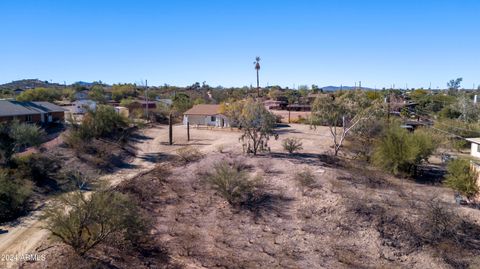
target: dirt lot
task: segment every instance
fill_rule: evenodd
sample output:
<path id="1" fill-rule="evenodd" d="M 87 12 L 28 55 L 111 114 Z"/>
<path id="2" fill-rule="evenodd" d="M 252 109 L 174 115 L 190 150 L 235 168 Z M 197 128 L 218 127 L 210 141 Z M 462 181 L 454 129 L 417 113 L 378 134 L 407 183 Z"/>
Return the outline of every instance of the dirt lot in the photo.
<path id="1" fill-rule="evenodd" d="M 138 146 L 145 150 L 132 162 L 130 167 L 110 176 L 111 182 L 118 183 L 124 179 L 157 181 L 149 209 L 155 221 L 155 229 L 152 236 L 159 246 L 164 247 L 170 258 L 167 264 L 187 268 L 470 268 L 479 268 L 480 240 L 480 211 L 453 205 L 453 192 L 445 188 L 393 178 L 377 171 L 365 170 L 361 163 L 333 159 L 326 153 L 330 151 L 330 139 L 326 128 L 312 130 L 306 125 L 292 125 L 278 130 L 280 134 L 279 140 L 270 142 L 272 153 L 250 158 L 243 156 L 238 139 L 239 133 L 228 130 L 191 130 L 192 141 L 186 142 L 186 129 L 182 126 L 174 126 L 175 146 L 166 145 L 168 129 L 162 126 L 147 130 L 144 136 L 138 136 Z M 263 194 L 256 202 L 246 207 L 232 207 L 205 182 L 202 175 L 211 170 L 213 165 L 223 160 L 239 163 L 251 176 L 260 175 L 264 181 Z M 145 172 L 138 178 L 139 171 L 147 171 L 161 163 L 168 163 L 175 150 L 186 145 L 198 147 L 206 156 L 200 160 L 186 165 L 170 165 L 170 175 Z M 62 256 L 63 247 L 57 245 L 43 252 L 48 261 L 27 264 L 25 268 L 55 268 Z M 461 218 L 449 213 L 443 229 L 432 229 L 438 224 L 428 221 L 433 202 L 446 210 L 456 212 Z M 304 149 L 300 154 L 288 155 L 283 152 L 280 141 L 286 137 L 297 137 L 302 139 Z M 153 263 L 131 258 L 130 263 L 118 256 L 112 268 L 158 268 Z M 308 169 L 314 174 L 314 183 L 308 186 L 301 185 L 295 175 Z M 455 234 L 449 233 L 453 224 Z"/>

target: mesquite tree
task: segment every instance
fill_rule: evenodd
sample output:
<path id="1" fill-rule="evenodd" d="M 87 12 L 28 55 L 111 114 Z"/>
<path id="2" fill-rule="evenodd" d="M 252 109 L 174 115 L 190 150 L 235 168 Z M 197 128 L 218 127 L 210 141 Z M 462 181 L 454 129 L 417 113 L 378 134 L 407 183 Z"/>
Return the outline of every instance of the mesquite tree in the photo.
<path id="1" fill-rule="evenodd" d="M 239 112 L 237 120 L 239 128 L 243 131 L 243 133 L 240 138 L 243 143 L 244 152 L 255 155 L 259 152 L 269 150 L 268 143 L 269 137 L 274 136 L 276 140 L 279 137 L 274 133 L 274 129 L 276 121 L 276 117 L 266 109 L 262 103 L 249 98 L 248 100 L 240 102 L 233 106 Z"/>

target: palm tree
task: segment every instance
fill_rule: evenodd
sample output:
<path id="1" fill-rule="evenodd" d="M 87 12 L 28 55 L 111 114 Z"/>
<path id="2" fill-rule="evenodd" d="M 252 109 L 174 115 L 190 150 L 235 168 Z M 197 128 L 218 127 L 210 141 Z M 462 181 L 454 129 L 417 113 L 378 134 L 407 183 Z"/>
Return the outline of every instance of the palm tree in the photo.
<path id="1" fill-rule="evenodd" d="M 255 59 L 254 63 L 257 77 L 257 94 L 259 98 L 260 96 L 260 92 L 259 81 L 259 77 L 260 63 L 259 63 L 260 61 L 260 57 L 257 56 Z"/>

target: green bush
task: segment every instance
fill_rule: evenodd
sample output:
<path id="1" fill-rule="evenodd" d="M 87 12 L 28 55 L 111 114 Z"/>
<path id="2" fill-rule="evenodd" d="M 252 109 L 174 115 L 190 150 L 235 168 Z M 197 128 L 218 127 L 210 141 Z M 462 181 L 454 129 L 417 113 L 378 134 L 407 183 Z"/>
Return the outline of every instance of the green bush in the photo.
<path id="1" fill-rule="evenodd" d="M 411 175 L 415 174 L 417 166 L 427 159 L 433 153 L 436 148 L 437 144 L 429 135 L 425 130 L 419 130 L 412 134 L 399 127 L 395 126 L 388 128 L 382 138 L 378 141 L 374 151 L 373 160 L 374 164 L 396 175 L 402 174 L 407 175 Z"/>
<path id="2" fill-rule="evenodd" d="M 129 241 L 138 239 L 139 234 L 145 236 L 148 232 L 137 207 L 126 195 L 113 191 L 107 191 L 101 190 L 93 193 L 89 198 L 84 192 L 77 191 L 66 194 L 55 204 L 46 209 L 43 216 L 46 220 L 46 224 L 45 228 L 51 232 L 53 236 L 72 248 L 78 255 L 83 256 L 88 252 L 100 244 L 108 242 L 113 244 L 118 242 L 110 242 L 118 238 L 123 238 Z M 70 209 L 65 210 L 66 207 Z"/>
<path id="3" fill-rule="evenodd" d="M 25 178 L 27 178 L 37 184 L 42 185 L 56 176 L 56 174 L 61 168 L 59 164 L 58 160 L 53 159 L 40 154 L 31 154 L 29 155 L 23 156 L 15 158 L 15 163 L 17 166 L 17 172 Z"/>
<path id="4" fill-rule="evenodd" d="M 72 147 L 82 141 L 88 141 L 93 138 L 119 137 L 124 128 L 128 127 L 128 119 L 117 113 L 113 107 L 105 105 L 99 105 L 95 111 L 88 111 L 80 125 L 73 124 L 72 128 L 66 136 L 66 143 Z"/>
<path id="5" fill-rule="evenodd" d="M 291 154 L 297 151 L 299 151 L 303 149 L 301 140 L 297 138 L 287 138 L 282 141 L 282 143 L 283 149 Z"/>
<path id="6" fill-rule="evenodd" d="M 250 179 L 248 175 L 245 171 L 240 170 L 230 165 L 225 161 L 217 164 L 213 167 L 213 172 L 209 173 L 206 178 L 213 186 L 219 193 L 223 197 L 232 205 L 236 205 L 240 204 L 245 201 L 252 196 L 260 180 L 259 178 Z"/>
<path id="7" fill-rule="evenodd" d="M 470 166 L 470 161 L 463 159 L 454 159 L 449 162 L 447 166 L 447 172 L 445 180 L 445 185 L 457 191 L 469 199 L 473 198 L 479 191 L 477 183 L 478 175 Z"/>
<path id="8" fill-rule="evenodd" d="M 39 146 L 42 142 L 45 136 L 45 132 L 39 127 L 33 124 L 21 123 L 14 121 L 10 127 L 10 135 L 16 142 L 16 146 L 18 147 Z"/>
<path id="9" fill-rule="evenodd" d="M 22 213 L 26 210 L 28 205 L 27 203 L 29 198 L 31 194 L 31 186 L 25 182 L 21 182 L 13 178 L 4 170 L 0 170 L 0 222 L 12 219 Z"/>

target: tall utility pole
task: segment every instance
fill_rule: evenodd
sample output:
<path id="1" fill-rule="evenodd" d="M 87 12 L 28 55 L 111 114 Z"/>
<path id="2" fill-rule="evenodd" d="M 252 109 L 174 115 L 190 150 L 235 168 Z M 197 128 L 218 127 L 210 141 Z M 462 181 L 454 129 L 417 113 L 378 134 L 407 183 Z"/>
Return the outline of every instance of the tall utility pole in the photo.
<path id="1" fill-rule="evenodd" d="M 362 89 L 361 82 L 360 80 L 359 82 L 359 89 L 361 90 Z"/>
<path id="2" fill-rule="evenodd" d="M 147 80 L 145 80 L 145 112 L 147 121 L 147 123 L 149 119 L 148 114 L 149 116 L 148 111 L 148 105 L 149 107 L 148 100 L 148 87 Z"/>

